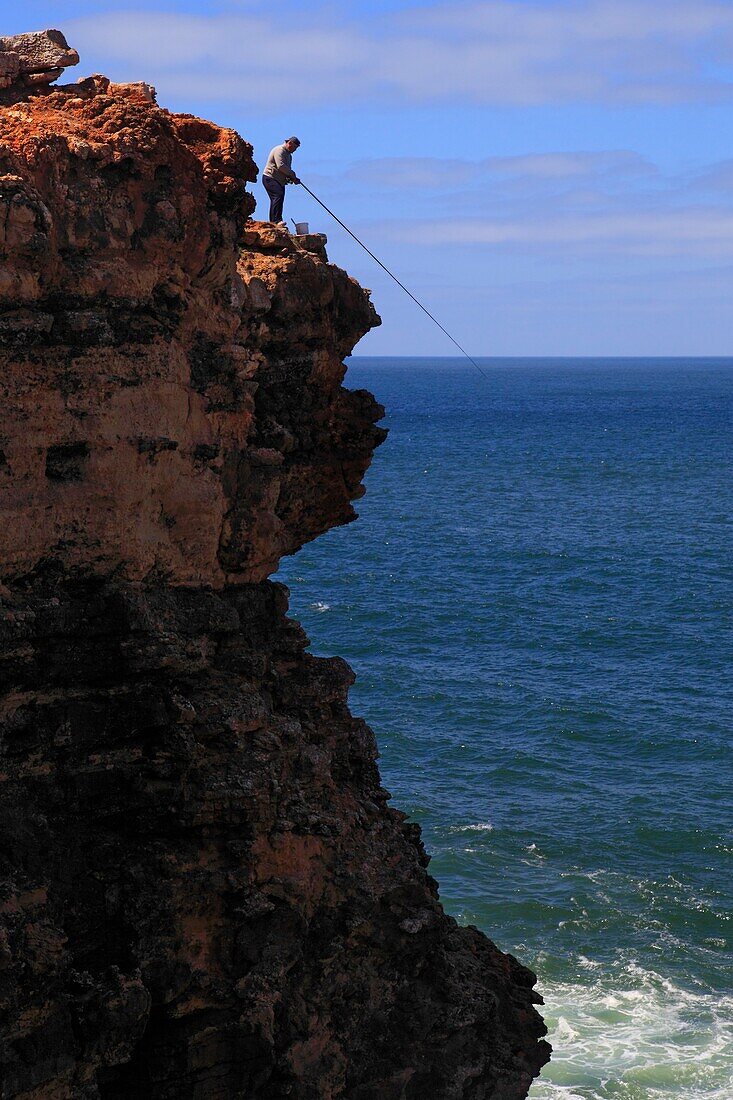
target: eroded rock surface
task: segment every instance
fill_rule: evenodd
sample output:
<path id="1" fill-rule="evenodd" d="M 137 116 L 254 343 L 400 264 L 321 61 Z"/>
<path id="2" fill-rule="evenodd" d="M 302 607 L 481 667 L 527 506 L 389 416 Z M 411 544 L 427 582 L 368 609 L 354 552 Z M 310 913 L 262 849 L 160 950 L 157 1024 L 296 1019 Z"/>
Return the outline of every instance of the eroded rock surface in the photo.
<path id="1" fill-rule="evenodd" d="M 158 108 L 148 85 L 118 86 L 98 76 L 64 88 L 42 89 L 0 109 L 0 735 L 2 1096 L 28 1098 L 278 1098 L 376 1100 L 523 1098 L 547 1053 L 531 974 L 474 929 L 462 929 L 441 910 L 417 827 L 390 806 L 379 781 L 373 733 L 346 707 L 352 674 L 343 661 L 312 658 L 300 627 L 286 617 L 287 592 L 267 579 L 283 556 L 333 526 L 350 521 L 373 450 L 384 436 L 373 396 L 343 389 L 343 358 L 378 319 L 365 291 L 327 259 L 321 238 L 298 239 L 249 217 L 255 205 L 246 185 L 257 177 L 251 147 L 232 131 Z"/>
<path id="2" fill-rule="evenodd" d="M 138 86 L 119 88 L 97 78 L 0 110 L 0 444 L 7 464 L 0 488 L 0 553 L 5 575 L 22 575 L 52 557 L 67 568 L 139 579 L 153 574 L 183 583 L 261 580 L 276 568 L 279 557 L 354 514 L 348 500 L 359 495 L 362 475 L 381 433 L 372 426 L 380 410 L 371 398 L 342 389 L 343 357 L 378 319 L 367 297 L 345 273 L 292 241 L 287 233 L 255 222 L 247 227 L 244 250 L 238 258 L 244 218 L 255 206 L 244 186 L 256 176 L 250 147 L 234 132 L 188 116 L 173 116 L 154 106 Z"/>
<path id="3" fill-rule="evenodd" d="M 16 84 L 21 86 L 49 84 L 58 78 L 65 68 L 78 64 L 79 56 L 75 49 L 70 48 L 63 34 L 57 30 L 49 30 L 0 37 L 0 89 Z"/>

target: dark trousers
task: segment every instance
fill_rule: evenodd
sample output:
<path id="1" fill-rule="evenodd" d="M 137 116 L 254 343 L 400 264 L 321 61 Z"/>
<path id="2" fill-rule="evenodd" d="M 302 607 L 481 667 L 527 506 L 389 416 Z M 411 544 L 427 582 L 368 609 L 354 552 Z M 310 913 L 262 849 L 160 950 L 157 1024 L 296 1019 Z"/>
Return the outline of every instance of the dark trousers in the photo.
<path id="1" fill-rule="evenodd" d="M 285 191 L 285 185 L 279 182 L 273 177 L 269 175 L 263 175 L 262 180 L 264 187 L 270 198 L 270 203 L 269 222 L 278 223 L 283 220 L 283 207 Z"/>

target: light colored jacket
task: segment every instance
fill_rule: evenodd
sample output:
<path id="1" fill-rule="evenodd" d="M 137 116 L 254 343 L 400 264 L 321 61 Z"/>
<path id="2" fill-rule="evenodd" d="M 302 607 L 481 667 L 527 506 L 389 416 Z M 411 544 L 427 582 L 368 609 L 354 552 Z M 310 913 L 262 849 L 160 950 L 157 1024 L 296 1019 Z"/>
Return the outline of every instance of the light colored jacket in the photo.
<path id="1" fill-rule="evenodd" d="M 291 168 L 292 154 L 286 147 L 284 143 L 273 148 L 270 153 L 262 175 L 271 176 L 279 182 L 284 184 L 298 178 Z"/>

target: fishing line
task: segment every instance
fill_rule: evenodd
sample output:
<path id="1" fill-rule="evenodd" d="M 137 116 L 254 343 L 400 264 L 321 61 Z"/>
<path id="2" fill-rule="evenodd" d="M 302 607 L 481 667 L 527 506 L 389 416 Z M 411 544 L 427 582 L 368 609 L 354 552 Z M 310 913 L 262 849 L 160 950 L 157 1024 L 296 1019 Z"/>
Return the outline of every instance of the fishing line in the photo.
<path id="1" fill-rule="evenodd" d="M 300 184 L 311 196 L 367 253 L 436 325 L 474 366 L 488 382 L 488 376 L 477 363 L 437 319 L 414 295 L 378 258 L 334 212 L 328 208 L 324 202 L 307 187 L 301 180 Z"/>

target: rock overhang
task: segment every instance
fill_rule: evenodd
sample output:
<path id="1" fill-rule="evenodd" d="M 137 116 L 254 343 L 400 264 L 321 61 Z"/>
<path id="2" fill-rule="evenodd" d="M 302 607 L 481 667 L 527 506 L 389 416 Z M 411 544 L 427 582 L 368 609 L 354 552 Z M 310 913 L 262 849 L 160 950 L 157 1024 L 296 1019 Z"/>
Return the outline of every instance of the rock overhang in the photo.
<path id="1" fill-rule="evenodd" d="M 343 358 L 378 318 L 366 292 L 327 259 L 322 239 L 295 240 L 284 230 L 251 220 L 255 200 L 247 188 L 258 176 L 250 145 L 232 130 L 158 107 L 147 85 L 118 85 L 94 76 L 0 108 L 0 347 L 0 446 L 8 463 L 0 490 L 0 568 L 5 576 L 19 576 L 52 561 L 99 577 L 114 572 L 137 581 L 153 575 L 183 584 L 256 581 L 276 570 L 280 557 L 334 525 L 350 521 L 372 451 L 385 434 L 375 426 L 380 406 L 343 388 Z M 48 477 L 48 454 L 67 447 L 85 453 L 65 478 Z"/>

